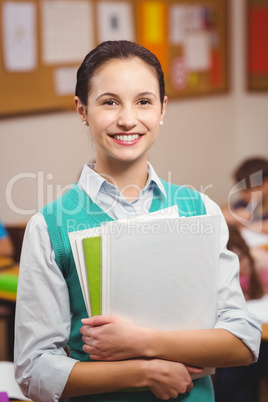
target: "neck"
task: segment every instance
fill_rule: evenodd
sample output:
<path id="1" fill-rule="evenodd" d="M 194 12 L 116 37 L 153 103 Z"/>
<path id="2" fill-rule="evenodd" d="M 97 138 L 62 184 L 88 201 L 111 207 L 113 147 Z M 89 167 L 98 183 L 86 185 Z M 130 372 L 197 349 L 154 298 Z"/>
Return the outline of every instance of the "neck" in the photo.
<path id="1" fill-rule="evenodd" d="M 124 196 L 126 200 L 130 202 L 137 198 L 139 194 L 145 186 L 147 181 L 148 176 L 147 169 L 147 158 L 141 161 L 135 161 L 131 163 L 123 161 L 105 161 L 101 163 L 97 160 L 94 170 L 102 176 L 109 182 L 115 185 Z"/>

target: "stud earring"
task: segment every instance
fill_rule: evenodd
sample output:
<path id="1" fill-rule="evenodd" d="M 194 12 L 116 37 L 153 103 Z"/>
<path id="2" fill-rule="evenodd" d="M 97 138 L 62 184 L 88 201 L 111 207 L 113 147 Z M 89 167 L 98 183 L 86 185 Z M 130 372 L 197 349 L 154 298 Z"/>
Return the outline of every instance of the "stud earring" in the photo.
<path id="1" fill-rule="evenodd" d="M 82 123 L 85 127 L 86 126 L 88 125 L 85 119 Z"/>
<path id="2" fill-rule="evenodd" d="M 163 126 L 164 122 L 162 121 L 160 121 L 159 125 L 162 126 Z"/>

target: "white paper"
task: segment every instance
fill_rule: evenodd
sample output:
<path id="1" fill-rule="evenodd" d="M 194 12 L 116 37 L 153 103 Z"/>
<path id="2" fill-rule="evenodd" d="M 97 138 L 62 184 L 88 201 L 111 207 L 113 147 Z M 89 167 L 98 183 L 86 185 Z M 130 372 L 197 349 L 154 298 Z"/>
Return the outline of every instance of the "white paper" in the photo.
<path id="1" fill-rule="evenodd" d="M 190 5 L 185 7 L 185 11 L 184 16 L 185 20 L 184 25 L 185 23 L 185 29 L 189 31 L 192 30 L 202 30 L 203 28 L 203 6 L 201 6 L 195 5 L 191 6 Z"/>
<path id="2" fill-rule="evenodd" d="M 97 3 L 98 21 L 98 38 L 99 42 L 110 40 L 125 40 L 134 41 L 135 39 L 133 19 L 133 13 L 132 6 L 129 2 L 115 1 L 100 1 Z"/>
<path id="3" fill-rule="evenodd" d="M 54 70 L 54 83 L 55 93 L 59 96 L 69 95 L 73 95 L 75 93 L 76 79 L 77 67 L 61 67 L 63 68 L 58 68 Z"/>
<path id="4" fill-rule="evenodd" d="M 2 8 L 3 30 L 3 40 L 4 64 L 6 69 L 11 72 L 25 72 L 34 70 L 37 64 L 36 37 L 37 37 L 36 28 L 36 7 L 34 3 L 30 2 L 14 2 L 4 2 Z"/>
<path id="5" fill-rule="evenodd" d="M 242 228 L 241 230 L 241 234 L 243 238 L 249 247 L 259 247 L 268 245 L 268 236 L 267 234 L 262 232 L 258 232 L 249 228 Z"/>
<path id="6" fill-rule="evenodd" d="M 41 29 L 42 35 L 42 55 L 44 63 L 51 64 L 75 62 L 81 62 L 89 51 L 94 47 L 93 34 L 93 25 L 92 6 L 91 2 L 80 0 L 70 0 L 66 1 L 62 0 L 45 0 L 41 2 Z"/>
<path id="7" fill-rule="evenodd" d="M 184 41 L 186 37 L 194 31 L 201 33 L 204 29 L 204 6 L 191 6 L 183 4 L 172 4 L 169 9 L 169 39 L 171 44 L 178 45 L 184 45 Z"/>
<path id="8" fill-rule="evenodd" d="M 169 11 L 169 40 L 171 44 L 178 45 L 182 44 L 185 36 L 185 11 L 186 7 L 183 5 L 181 5 L 174 4 L 170 6 Z"/>
<path id="9" fill-rule="evenodd" d="M 133 320 L 137 325 L 168 330 L 173 330 L 213 328 L 215 324 L 217 315 L 218 273 L 220 216 L 200 216 L 202 217 L 156 219 L 146 222 L 131 222 L 126 225 L 117 221 L 107 223 L 105 231 L 102 235 L 102 280 L 103 285 L 102 292 L 103 296 L 102 313 L 119 315 Z"/>
<path id="10" fill-rule="evenodd" d="M 193 71 L 204 71 L 209 70 L 211 66 L 210 49 L 210 38 L 208 33 L 204 31 L 205 32 L 200 32 L 192 33 L 187 35 L 184 42 L 184 53 L 188 70 Z"/>
<path id="11" fill-rule="evenodd" d="M 7 393 L 9 398 L 11 398 L 19 400 L 30 400 L 23 395 L 15 379 L 14 374 L 14 364 L 11 362 L 7 362 L 3 361 L 1 362 L 0 363 L 0 392 L 5 392 Z"/>
<path id="12" fill-rule="evenodd" d="M 141 326 L 165 330 L 175 330 L 208 329 L 214 327 L 217 317 L 218 275 L 219 254 L 220 216 L 199 216 L 201 217 L 156 219 L 146 222 L 133 222 L 126 224 L 117 221 L 107 223 L 105 231 L 102 235 L 102 314 L 115 315 L 129 319 Z M 207 367 L 202 374 L 191 376 L 194 379 L 215 373 L 214 368 Z M 120 232 L 120 237 L 114 234 Z"/>

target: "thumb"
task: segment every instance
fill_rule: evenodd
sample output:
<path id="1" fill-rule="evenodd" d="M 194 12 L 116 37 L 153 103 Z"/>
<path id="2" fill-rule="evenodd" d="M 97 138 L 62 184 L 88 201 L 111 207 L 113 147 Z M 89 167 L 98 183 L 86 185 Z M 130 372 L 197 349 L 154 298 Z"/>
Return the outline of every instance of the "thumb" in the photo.
<path id="1" fill-rule="evenodd" d="M 98 326 L 108 324 L 112 322 L 112 317 L 110 316 L 105 316 L 97 315 L 89 318 L 85 318 L 80 321 L 85 325 L 96 326 Z"/>
<path id="2" fill-rule="evenodd" d="M 202 368 L 191 366 L 185 365 L 185 367 L 190 374 L 198 374 L 203 372 L 204 370 L 204 368 Z"/>

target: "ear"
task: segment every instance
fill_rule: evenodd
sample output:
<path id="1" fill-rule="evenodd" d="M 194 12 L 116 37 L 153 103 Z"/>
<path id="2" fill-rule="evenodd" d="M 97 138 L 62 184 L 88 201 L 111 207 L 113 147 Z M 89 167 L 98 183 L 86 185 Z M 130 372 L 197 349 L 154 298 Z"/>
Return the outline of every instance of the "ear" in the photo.
<path id="1" fill-rule="evenodd" d="M 77 96 L 75 96 L 74 99 L 75 109 L 76 107 L 77 112 L 79 115 L 82 121 L 82 122 L 87 121 L 87 113 L 86 106 L 81 102 L 79 97 Z"/>
<path id="2" fill-rule="evenodd" d="M 167 96 L 165 96 L 164 99 L 162 106 L 161 113 L 161 120 L 163 119 L 166 111 L 166 108 L 168 100 Z"/>

